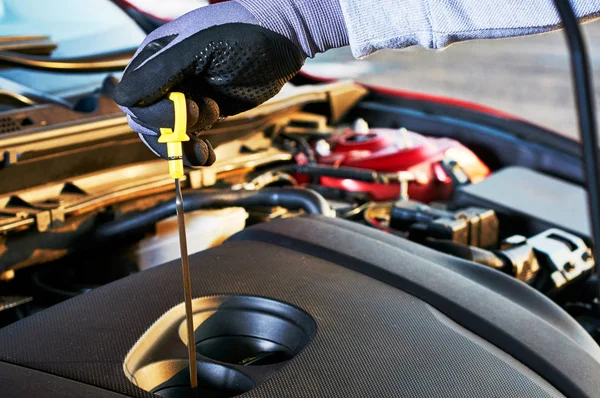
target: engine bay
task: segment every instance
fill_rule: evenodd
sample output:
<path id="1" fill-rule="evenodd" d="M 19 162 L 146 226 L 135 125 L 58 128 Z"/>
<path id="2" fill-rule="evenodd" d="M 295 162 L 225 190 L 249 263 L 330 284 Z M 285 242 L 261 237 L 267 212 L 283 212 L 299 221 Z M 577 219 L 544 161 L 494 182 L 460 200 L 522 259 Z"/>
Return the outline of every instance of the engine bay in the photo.
<path id="1" fill-rule="evenodd" d="M 436 252 L 469 262 L 476 269 L 492 270 L 499 278 L 509 277 L 536 290 L 568 312 L 596 342 L 600 342 L 600 326 L 596 298 L 598 287 L 582 174 L 577 144 L 534 125 L 481 111 L 413 98 L 403 98 L 348 82 L 296 84 L 258 108 L 221 121 L 205 134 L 215 148 L 217 162 L 211 167 L 187 170 L 183 182 L 190 255 L 238 240 L 272 224 L 289 228 L 313 228 L 306 220 L 317 216 L 320 223 L 332 222 L 324 237 L 334 242 L 344 238 L 336 235 L 337 222 L 341 231 L 353 223 L 362 227 L 351 237 L 356 250 L 362 249 L 361 235 L 369 253 L 379 247 L 405 241 L 416 243 L 403 249 L 413 256 Z M 18 325 L 58 304 L 136 274 L 155 273 L 179 258 L 172 185 L 164 161 L 155 157 L 132 133 L 116 105 L 109 99 L 116 80 L 108 78 L 100 91 L 81 97 L 72 110 L 50 103 L 9 109 L 0 114 L 0 149 L 4 156 L 0 176 L 3 182 L 0 192 L 0 326 Z M 265 381 L 302 350 L 265 350 L 261 343 L 217 342 L 206 338 L 198 352 L 216 360 L 203 371 L 208 375 L 226 371 L 212 368 L 217 361 L 244 366 L 255 360 L 273 366 L 267 371 L 238 376 L 234 368 L 227 368 L 236 383 L 211 385 L 226 396 L 238 395 Z M 223 266 L 230 284 L 225 290 L 202 289 L 203 294 L 235 294 L 228 304 L 245 309 L 270 305 L 251 298 L 241 304 L 237 302 L 238 284 L 260 284 L 261 274 Z M 307 343 L 320 327 L 311 320 L 299 321 Z M 240 356 L 220 351 L 224 344 L 255 348 Z M 159 388 L 165 396 L 181 396 L 170 384 Z M 130 353 L 128 357 L 139 369 L 148 364 Z M 299 313 L 289 317 L 303 319 L 316 315 Z M 149 381 L 147 391 L 157 392 L 157 384 Z M 216 305 L 198 298 L 199 307 Z M 290 302 L 296 302 L 290 293 L 281 297 Z M 271 297 L 268 289 L 255 295 Z M 287 247 L 302 252 L 301 244 Z M 270 265 L 263 272 L 277 272 Z M 300 232 L 310 238 L 310 229 Z M 381 232 L 370 236 L 368 230 Z"/>

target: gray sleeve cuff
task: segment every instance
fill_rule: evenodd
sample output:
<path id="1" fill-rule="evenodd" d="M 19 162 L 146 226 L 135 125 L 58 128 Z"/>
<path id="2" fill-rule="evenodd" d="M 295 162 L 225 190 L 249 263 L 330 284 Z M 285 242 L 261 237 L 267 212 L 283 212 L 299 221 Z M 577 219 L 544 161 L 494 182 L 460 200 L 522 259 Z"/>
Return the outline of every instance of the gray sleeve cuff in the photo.
<path id="1" fill-rule="evenodd" d="M 416 45 L 431 49 L 443 48 L 455 42 L 473 39 L 498 38 L 525 35 L 546 32 L 560 27 L 560 20 L 552 0 L 455 0 L 451 1 L 439 0 L 340 0 L 349 35 L 350 44 L 355 57 L 360 58 L 383 48 L 401 48 Z M 571 0 L 577 15 L 584 22 L 600 16 L 600 0 Z"/>
<path id="2" fill-rule="evenodd" d="M 345 46 L 349 44 L 347 31 L 339 0 L 235 0 L 244 7 L 259 21 L 260 25 L 284 36 L 296 43 L 304 52 L 307 57 L 312 57 L 316 54 L 331 49 Z"/>

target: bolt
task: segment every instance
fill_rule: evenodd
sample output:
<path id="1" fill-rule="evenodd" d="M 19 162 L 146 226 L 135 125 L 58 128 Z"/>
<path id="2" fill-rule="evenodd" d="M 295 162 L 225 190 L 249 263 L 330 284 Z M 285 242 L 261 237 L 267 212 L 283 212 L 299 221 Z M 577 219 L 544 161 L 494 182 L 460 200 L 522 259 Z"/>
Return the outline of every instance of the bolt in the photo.
<path id="1" fill-rule="evenodd" d="M 360 118 L 354 121 L 353 127 L 353 131 L 358 134 L 368 134 L 370 129 L 368 124 L 364 119 Z"/>
<path id="2" fill-rule="evenodd" d="M 575 268 L 575 266 L 573 262 L 569 261 L 563 265 L 563 269 L 567 272 L 572 272 Z"/>

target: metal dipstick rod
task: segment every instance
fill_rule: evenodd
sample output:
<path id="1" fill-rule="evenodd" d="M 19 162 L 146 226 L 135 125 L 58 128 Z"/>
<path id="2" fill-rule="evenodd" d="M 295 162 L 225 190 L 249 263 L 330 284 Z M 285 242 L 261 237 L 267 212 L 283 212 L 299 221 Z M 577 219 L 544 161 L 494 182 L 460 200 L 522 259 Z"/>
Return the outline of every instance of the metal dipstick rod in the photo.
<path id="1" fill-rule="evenodd" d="M 191 278 L 188 257 L 184 210 L 184 204 L 181 189 L 180 179 L 175 179 L 176 193 L 176 207 L 181 257 L 183 279 L 185 302 L 186 321 L 188 345 L 189 366 L 191 386 L 193 388 L 197 387 L 196 355 L 192 305 L 192 295 Z"/>
<path id="2" fill-rule="evenodd" d="M 193 389 L 197 388 L 197 374 L 195 342 L 192 306 L 192 291 L 190 269 L 189 265 L 185 224 L 184 202 L 181 190 L 181 179 L 184 174 L 182 147 L 182 142 L 190 140 L 186 133 L 187 127 L 187 109 L 185 97 L 182 93 L 174 92 L 169 95 L 169 99 L 174 102 L 175 112 L 175 118 L 174 129 L 166 128 L 161 128 L 161 134 L 158 141 L 167 144 L 168 159 L 170 176 L 174 179 L 176 191 L 176 209 L 181 256 L 184 292 L 187 334 L 190 380 L 190 384 Z"/>

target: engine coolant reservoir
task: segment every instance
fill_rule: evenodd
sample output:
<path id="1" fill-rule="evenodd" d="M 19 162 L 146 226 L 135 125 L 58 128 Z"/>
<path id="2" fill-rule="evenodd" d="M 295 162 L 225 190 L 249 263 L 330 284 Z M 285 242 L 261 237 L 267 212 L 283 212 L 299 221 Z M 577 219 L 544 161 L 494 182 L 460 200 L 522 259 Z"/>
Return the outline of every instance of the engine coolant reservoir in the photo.
<path id="1" fill-rule="evenodd" d="M 188 253 L 192 254 L 218 245 L 234 234 L 244 229 L 248 213 L 242 207 L 233 207 L 215 210 L 201 210 L 185 213 L 188 249 Z M 180 251 L 177 226 L 177 218 L 174 216 L 156 223 L 156 236 L 140 241 L 135 251 L 135 256 L 140 270 L 148 269 L 180 258 Z"/>

